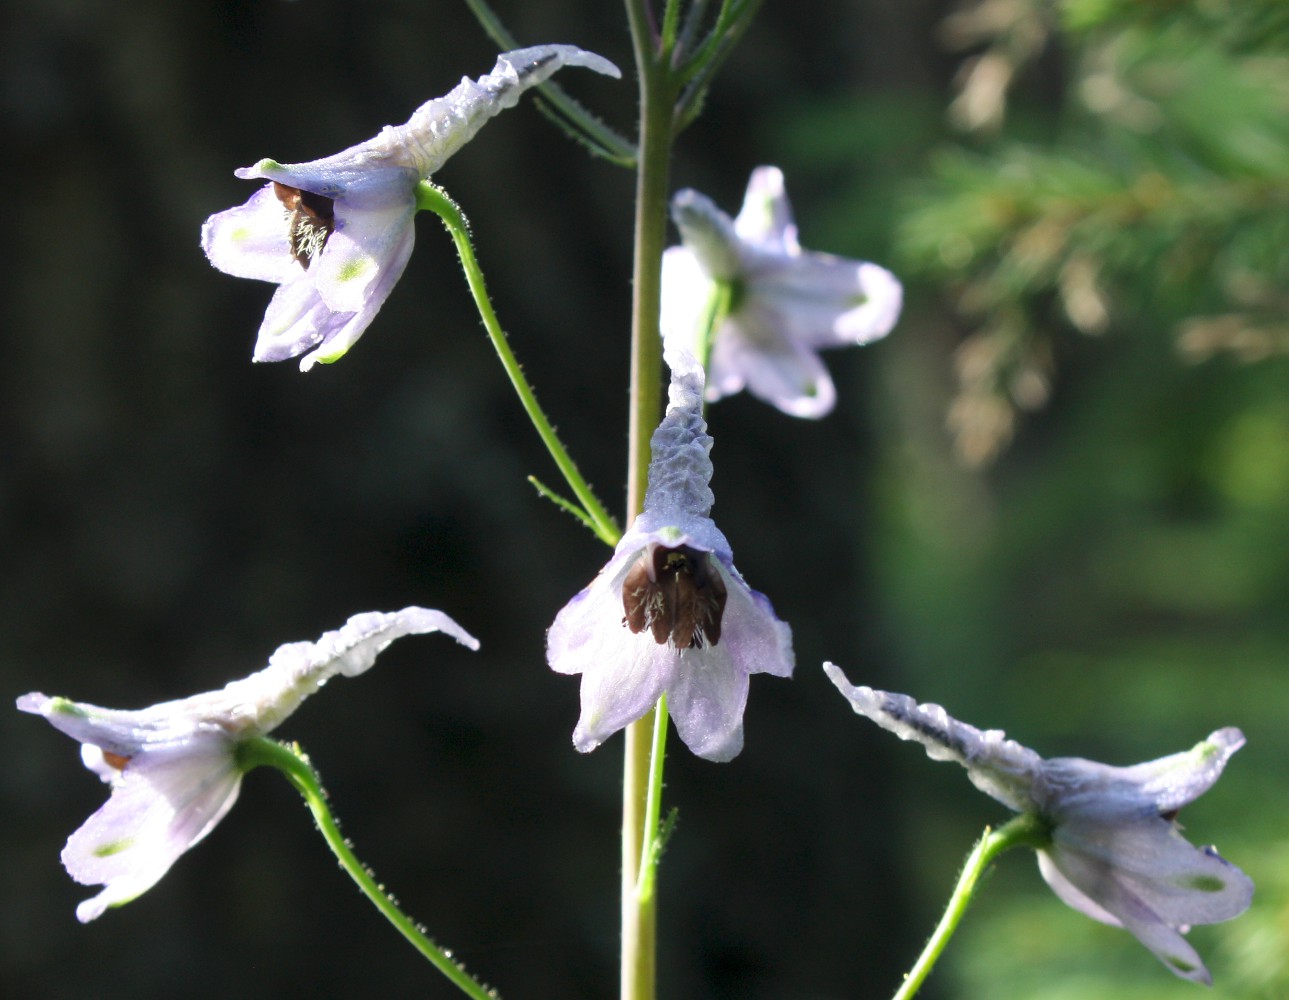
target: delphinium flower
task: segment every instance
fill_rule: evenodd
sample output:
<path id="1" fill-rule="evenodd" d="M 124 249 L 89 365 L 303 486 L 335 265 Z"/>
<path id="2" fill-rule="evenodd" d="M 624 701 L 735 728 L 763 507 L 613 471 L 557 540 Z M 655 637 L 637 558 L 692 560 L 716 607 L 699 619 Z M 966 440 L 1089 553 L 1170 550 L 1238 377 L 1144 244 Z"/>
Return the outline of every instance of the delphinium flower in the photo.
<path id="1" fill-rule="evenodd" d="M 714 500 L 709 485 L 713 470 L 709 455 L 712 442 L 702 415 L 703 370 L 691 356 L 668 355 L 672 371 L 667 413 L 651 439 L 652 454 L 644 506 L 597 577 L 559 612 L 548 634 L 548 663 L 557 672 L 581 675 L 581 714 L 572 740 L 579 751 L 589 751 L 649 710 L 664 692 L 680 737 L 695 755 L 714 761 L 729 761 L 741 751 L 743 740 L 742 719 L 751 673 L 764 672 L 788 678 L 794 665 L 790 628 L 775 616 L 769 600 L 749 587 L 733 564 L 730 546 L 709 515 Z"/>
<path id="2" fill-rule="evenodd" d="M 374 138 L 333 155 L 306 163 L 282 164 L 268 158 L 236 171 L 237 177 L 269 181 L 243 205 L 211 216 L 202 229 L 202 246 L 213 265 L 231 275 L 278 283 L 259 331 L 253 360 L 277 361 L 303 354 L 301 370 L 339 359 L 367 328 L 404 270 L 413 248 L 417 185 L 436 171 L 494 115 L 516 104 L 521 94 L 568 64 L 616 77 L 621 74 L 609 60 L 569 45 L 545 45 L 501 54 L 492 72 L 474 81 L 466 79 L 446 95 L 424 103 L 403 126 L 387 126 Z"/>
<path id="3" fill-rule="evenodd" d="M 1041 874 L 1062 901 L 1098 921 L 1127 929 L 1177 976 L 1211 985 L 1209 972 L 1183 935 L 1191 925 L 1218 923 L 1238 916 L 1250 906 L 1254 884 L 1240 869 L 1221 858 L 1213 847 L 1196 848 L 1180 834 L 1176 818 L 1179 810 L 1211 787 L 1245 739 L 1237 728 L 1220 728 L 1190 750 L 1130 767 L 1117 767 L 1078 758 L 1045 759 L 996 730 L 984 732 L 950 717 L 938 704 L 918 704 L 907 696 L 849 684 L 838 667 L 825 663 L 824 670 L 857 711 L 904 739 L 921 743 L 932 758 L 962 763 L 975 786 L 1014 810 L 1036 817 L 1048 832 L 1047 843 L 1037 851 Z"/>
<path id="4" fill-rule="evenodd" d="M 671 211 L 684 245 L 665 250 L 662 266 L 662 329 L 667 343 L 708 359 L 707 400 L 713 401 L 744 389 L 794 417 L 819 418 L 833 410 L 836 388 L 818 354 L 820 348 L 865 344 L 888 334 L 898 318 L 902 303 L 902 286 L 891 273 L 878 265 L 801 249 L 780 169 L 763 165 L 752 172 L 740 214 L 733 221 L 705 196 L 687 188 L 674 195 Z M 721 289 L 728 304 L 724 317 L 712 332 L 710 346 L 701 342 Z"/>
<path id="5" fill-rule="evenodd" d="M 325 633 L 316 643 L 298 642 L 283 645 L 271 656 L 267 667 L 222 689 L 133 711 L 107 709 L 34 692 L 16 700 L 19 710 L 44 716 L 52 725 L 81 742 L 83 763 L 111 785 L 110 799 L 69 838 L 61 857 L 69 874 L 81 884 L 105 886 L 99 894 L 76 907 L 79 920 L 88 923 L 110 908 L 132 901 L 156 883 L 182 854 L 204 838 L 220 821 L 237 799 L 244 768 L 239 759 L 239 746 L 271 731 L 333 675 L 356 676 L 371 668 L 378 654 L 398 637 L 441 631 L 474 650 L 478 642 L 443 612 L 410 606 L 399 612 L 356 614 L 341 629 Z"/>

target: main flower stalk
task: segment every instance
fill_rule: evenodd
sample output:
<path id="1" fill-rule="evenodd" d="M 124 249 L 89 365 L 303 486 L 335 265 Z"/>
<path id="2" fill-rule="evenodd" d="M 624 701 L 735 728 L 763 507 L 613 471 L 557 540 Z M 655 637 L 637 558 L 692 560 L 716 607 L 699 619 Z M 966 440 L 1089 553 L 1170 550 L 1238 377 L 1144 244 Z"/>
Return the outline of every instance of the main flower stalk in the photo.
<path id="1" fill-rule="evenodd" d="M 640 129 L 638 148 L 633 278 L 628 477 L 626 524 L 643 509 L 650 455 L 650 440 L 661 410 L 661 340 L 659 328 L 662 254 L 666 245 L 668 178 L 673 133 L 674 85 L 656 50 L 650 13 L 644 0 L 626 0 L 640 89 Z M 661 785 L 662 763 L 651 769 L 655 719 L 647 714 L 625 729 L 622 837 L 621 904 L 622 929 L 620 990 L 622 1000 L 653 1000 L 656 994 L 656 897 L 651 874 L 642 878 L 642 859 L 652 865 L 657 853 L 644 850 L 657 837 L 657 829 L 647 829 L 650 775 Z M 641 884 L 649 886 L 649 892 L 639 892 Z"/>

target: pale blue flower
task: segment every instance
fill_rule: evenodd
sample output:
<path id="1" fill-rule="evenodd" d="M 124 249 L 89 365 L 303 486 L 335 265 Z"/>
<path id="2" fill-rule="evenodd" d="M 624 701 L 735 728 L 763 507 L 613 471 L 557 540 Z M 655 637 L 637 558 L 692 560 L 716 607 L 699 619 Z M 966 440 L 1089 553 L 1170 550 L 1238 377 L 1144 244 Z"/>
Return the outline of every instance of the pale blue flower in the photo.
<path id="1" fill-rule="evenodd" d="M 266 311 L 254 351 L 255 361 L 278 361 L 310 351 L 300 362 L 301 370 L 341 358 L 366 329 L 403 272 L 413 248 L 417 185 L 440 167 L 492 117 L 517 103 L 520 95 L 566 65 L 582 66 L 617 78 L 621 73 L 607 59 L 568 45 L 545 45 L 501 54 L 492 72 L 474 81 L 465 78 L 454 90 L 421 106 L 403 126 L 387 126 L 373 139 L 320 160 L 287 165 L 268 159 L 236 171 L 237 177 L 270 181 L 241 206 L 211 216 L 203 228 L 202 245 L 213 266 L 232 275 L 272 282 L 280 285 Z"/>
<path id="2" fill-rule="evenodd" d="M 1013 810 L 1037 816 L 1050 831 L 1050 842 L 1038 851 L 1041 874 L 1062 901 L 1096 920 L 1129 930 L 1178 977 L 1211 985 L 1210 973 L 1183 935 L 1191 925 L 1218 923 L 1238 916 L 1250 906 L 1254 886 L 1239 868 L 1222 859 L 1213 847 L 1196 848 L 1179 833 L 1177 812 L 1211 787 L 1245 739 L 1237 728 L 1222 728 L 1188 751 L 1129 767 L 1117 767 L 1077 758 L 1045 759 L 996 730 L 984 732 L 950 717 L 938 704 L 918 704 L 907 696 L 850 685 L 838 667 L 828 663 L 823 668 L 856 711 L 903 738 L 921 743 L 932 758 L 962 763 L 975 785 Z"/>
<path id="3" fill-rule="evenodd" d="M 355 676 L 368 670 L 382 650 L 400 636 L 442 631 L 474 650 L 479 643 L 444 613 L 412 606 L 399 612 L 354 615 L 341 629 L 325 633 L 316 643 L 298 642 L 282 645 L 270 658 L 267 668 L 218 690 L 133 711 L 112 710 L 33 692 L 17 699 L 19 710 L 44 716 L 52 725 L 81 742 L 83 763 L 111 785 L 110 799 L 69 838 L 61 859 L 70 876 L 84 885 L 104 885 L 102 892 L 77 906 L 78 920 L 88 923 L 110 908 L 132 901 L 155 884 L 180 856 L 205 837 L 236 802 L 243 772 L 236 755 L 240 743 L 269 733 L 333 675 Z"/>
<path id="4" fill-rule="evenodd" d="M 664 691 L 681 740 L 698 756 L 715 761 L 729 761 L 742 750 L 742 718 L 752 672 L 790 677 L 794 663 L 790 628 L 775 616 L 769 600 L 749 587 L 734 566 L 730 546 L 709 515 L 712 504 L 710 439 L 702 415 L 703 372 L 691 357 L 668 356 L 672 371 L 667 414 L 653 435 L 648 487 L 642 513 L 634 520 L 601 573 L 560 611 L 548 633 L 548 663 L 557 672 L 581 675 L 581 715 L 572 738 L 577 749 L 586 753 L 651 709 Z"/>
<path id="5" fill-rule="evenodd" d="M 902 286 L 890 272 L 877 265 L 801 249 L 780 169 L 766 166 L 753 170 L 740 214 L 733 221 L 702 194 L 686 189 L 673 196 L 672 213 L 684 245 L 665 250 L 662 265 L 662 330 L 667 345 L 704 357 L 702 338 L 718 285 L 728 288 L 731 308 L 711 339 L 706 397 L 710 402 L 745 389 L 794 417 L 819 418 L 833 410 L 836 389 L 818 353 L 822 348 L 869 343 L 887 334 L 897 321 L 902 305 Z"/>

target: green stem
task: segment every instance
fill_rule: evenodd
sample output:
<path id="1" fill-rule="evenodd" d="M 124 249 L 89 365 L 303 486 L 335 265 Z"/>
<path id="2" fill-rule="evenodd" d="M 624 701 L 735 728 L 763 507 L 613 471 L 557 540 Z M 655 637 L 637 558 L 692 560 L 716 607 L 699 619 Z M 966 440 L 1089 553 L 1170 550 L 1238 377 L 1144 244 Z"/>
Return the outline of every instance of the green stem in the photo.
<path id="1" fill-rule="evenodd" d="M 668 68 L 659 57 L 649 0 L 625 0 L 639 82 L 640 107 L 634 248 L 627 521 L 642 510 L 650 455 L 650 438 L 661 412 L 661 341 L 659 329 L 661 255 L 665 247 L 669 163 L 673 138 L 672 123 L 676 93 Z M 657 857 L 645 851 L 657 838 L 656 815 L 650 827 L 649 790 L 655 780 L 660 789 L 662 760 L 651 766 L 656 721 L 647 716 L 626 727 L 624 746 L 621 897 L 622 921 L 620 997 L 624 1000 L 654 1000 L 656 993 L 656 902 L 652 874 L 642 880 L 642 859 Z M 643 884 L 650 888 L 646 895 L 638 890 Z M 666 726 L 665 713 L 658 722 Z"/>
<path id="2" fill-rule="evenodd" d="M 664 693 L 656 704 L 646 802 L 644 831 L 638 881 L 635 890 L 637 899 L 646 900 L 652 905 L 656 881 L 656 869 L 662 846 L 662 836 L 660 831 L 661 806 L 663 783 L 663 771 L 669 716 L 666 694 Z"/>
<path id="3" fill-rule="evenodd" d="M 432 211 L 441 218 L 455 242 L 466 278 L 486 330 L 531 422 L 575 495 L 585 510 L 596 534 L 610 546 L 615 545 L 621 534 L 620 529 L 596 497 L 570 457 L 538 402 L 516 358 L 500 325 L 487 293 L 484 277 L 473 250 L 466 220 L 459 206 L 437 185 L 423 180 L 417 187 L 418 209 Z"/>
<path id="4" fill-rule="evenodd" d="M 271 766 L 283 772 L 304 798 L 322 835 L 344 869 L 373 904 L 400 933 L 454 985 L 473 1000 L 497 1000 L 498 993 L 479 984 L 442 949 L 429 939 L 380 887 L 368 870 L 355 855 L 342 834 L 327 804 L 319 777 L 297 745 L 289 746 L 264 737 L 258 737 L 238 745 L 238 763 L 246 769 L 261 765 Z"/>
<path id="5" fill-rule="evenodd" d="M 956 929 L 972 898 L 983 873 L 1001 853 L 1014 847 L 1024 845 L 1038 846 L 1045 843 L 1049 830 L 1037 817 L 1026 814 L 1017 817 L 996 831 L 987 828 L 968 858 L 944 913 L 920 956 L 893 997 L 893 1000 L 911 1000 L 927 978 Z"/>

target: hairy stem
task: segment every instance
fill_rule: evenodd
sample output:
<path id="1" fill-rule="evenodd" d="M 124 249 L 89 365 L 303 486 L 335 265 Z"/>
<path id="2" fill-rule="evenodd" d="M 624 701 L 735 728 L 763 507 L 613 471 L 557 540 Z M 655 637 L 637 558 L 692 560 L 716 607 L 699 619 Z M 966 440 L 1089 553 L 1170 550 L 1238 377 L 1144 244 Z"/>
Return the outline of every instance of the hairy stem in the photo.
<path id="1" fill-rule="evenodd" d="M 320 832 L 343 868 L 382 915 L 429 961 L 455 986 L 474 1000 L 498 1000 L 498 993 L 479 984 L 443 949 L 430 940 L 379 885 L 368 869 L 354 854 L 329 808 L 318 776 L 298 746 L 290 746 L 260 736 L 239 746 L 239 764 L 248 769 L 260 765 L 272 766 L 283 773 L 304 798 Z"/>
<path id="2" fill-rule="evenodd" d="M 893 996 L 893 1000 L 911 1000 L 925 981 L 947 945 L 973 897 L 981 877 L 994 860 L 1005 851 L 1024 844 L 1034 845 L 1043 842 L 1048 830 L 1037 818 L 1026 814 L 1019 816 L 996 831 L 987 828 L 968 858 L 944 913 L 922 952 L 900 987 Z"/>
<path id="3" fill-rule="evenodd" d="M 650 457 L 649 440 L 661 412 L 661 341 L 659 329 L 661 258 L 665 245 L 669 162 L 671 153 L 675 86 L 658 53 L 655 22 L 646 0 L 625 0 L 639 80 L 640 106 L 634 249 L 627 522 L 642 509 Z M 661 760 L 652 768 L 655 720 L 647 716 L 626 727 L 624 756 L 621 895 L 622 901 L 621 1000 L 654 1000 L 656 993 L 656 898 L 653 874 L 642 870 L 642 861 L 653 866 L 658 854 L 650 849 L 658 836 L 656 811 L 650 821 L 649 798 L 652 772 L 661 788 Z M 657 722 L 667 725 L 663 713 Z"/>
<path id="4" fill-rule="evenodd" d="M 620 529 L 594 494 L 569 455 L 537 400 L 497 318 L 487 293 L 483 274 L 474 253 L 466 220 L 458 205 L 440 187 L 423 180 L 417 188 L 418 208 L 431 211 L 441 218 L 455 242 L 467 281 L 488 335 L 533 425 L 569 486 L 585 511 L 596 534 L 610 546 L 615 545 L 621 534 Z"/>

